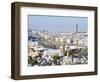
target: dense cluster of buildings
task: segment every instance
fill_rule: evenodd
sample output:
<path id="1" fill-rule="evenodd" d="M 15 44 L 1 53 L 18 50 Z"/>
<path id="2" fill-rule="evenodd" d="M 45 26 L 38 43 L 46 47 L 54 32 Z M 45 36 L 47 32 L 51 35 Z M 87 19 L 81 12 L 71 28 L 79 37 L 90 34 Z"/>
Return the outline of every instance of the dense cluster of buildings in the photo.
<path id="1" fill-rule="evenodd" d="M 28 47 L 29 60 L 36 59 L 37 63 L 38 64 L 40 65 L 38 61 L 37 60 L 39 57 L 41 61 L 42 62 L 41 58 L 42 59 L 46 59 L 45 61 L 47 62 L 47 60 L 49 58 L 50 61 L 48 62 L 52 61 L 51 62 L 50 66 L 51 65 L 55 62 L 52 63 L 53 57 L 52 59 L 52 55 L 53 53 L 54 57 L 58 57 L 58 59 L 54 58 L 56 59 L 56 64 L 58 60 L 59 61 L 58 63 L 59 65 L 62 64 L 63 60 L 65 61 L 66 59 L 67 65 L 69 60 L 70 63 L 68 64 L 73 64 L 75 63 L 74 61 L 76 60 L 76 64 L 80 62 L 80 63 L 84 62 L 83 63 L 87 63 L 87 57 L 84 56 L 83 58 L 83 56 L 84 52 L 86 52 L 86 51 L 83 50 L 85 50 L 87 49 L 88 41 L 88 33 L 86 32 L 79 32 L 78 30 L 78 26 L 76 23 L 76 31 L 74 32 L 56 32 L 40 31 L 35 31 L 33 30 L 29 32 L 29 36 Z M 75 60 L 74 56 L 78 56 L 77 57 Z M 83 52 L 82 53 L 82 50 L 85 51 Z M 86 53 L 84 54 L 88 54 L 88 52 Z M 86 61 L 83 62 L 83 60 L 84 60 Z M 72 53 L 73 51 L 74 53 L 74 54 Z M 45 54 L 46 56 L 44 56 Z M 48 57 L 46 57 L 47 55 Z M 79 58 L 80 56 L 80 60 Z M 77 59 L 78 57 L 78 61 Z M 71 54 L 73 55 L 70 55 Z M 63 59 L 60 59 L 61 58 Z M 29 62 L 30 64 L 30 61 Z"/>

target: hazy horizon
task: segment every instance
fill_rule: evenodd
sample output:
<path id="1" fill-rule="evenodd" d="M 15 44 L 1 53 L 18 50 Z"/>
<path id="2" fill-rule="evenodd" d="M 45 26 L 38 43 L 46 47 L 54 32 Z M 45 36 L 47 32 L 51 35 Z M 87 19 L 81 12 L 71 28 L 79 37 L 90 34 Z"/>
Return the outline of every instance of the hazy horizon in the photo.
<path id="1" fill-rule="evenodd" d="M 86 17 L 78 17 L 64 16 L 43 16 L 33 15 L 29 15 L 28 18 L 28 30 L 37 30 L 44 31 L 42 30 L 53 32 L 72 32 L 76 30 L 76 24 L 78 24 L 78 31 L 81 32 L 87 32 L 88 30 L 88 18 Z"/>

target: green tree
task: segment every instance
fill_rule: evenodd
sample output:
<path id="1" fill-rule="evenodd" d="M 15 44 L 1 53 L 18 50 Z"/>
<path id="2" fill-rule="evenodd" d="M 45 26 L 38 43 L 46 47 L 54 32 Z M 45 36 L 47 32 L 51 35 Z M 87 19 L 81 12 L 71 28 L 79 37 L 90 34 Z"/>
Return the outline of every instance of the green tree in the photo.
<path id="1" fill-rule="evenodd" d="M 86 47 L 87 48 L 82 48 L 81 53 L 82 55 L 87 56 L 88 54 L 88 48 Z"/>
<path id="2" fill-rule="evenodd" d="M 51 55 L 51 58 L 55 60 L 59 59 L 59 58 L 58 54 L 54 53 L 55 54 Z"/>

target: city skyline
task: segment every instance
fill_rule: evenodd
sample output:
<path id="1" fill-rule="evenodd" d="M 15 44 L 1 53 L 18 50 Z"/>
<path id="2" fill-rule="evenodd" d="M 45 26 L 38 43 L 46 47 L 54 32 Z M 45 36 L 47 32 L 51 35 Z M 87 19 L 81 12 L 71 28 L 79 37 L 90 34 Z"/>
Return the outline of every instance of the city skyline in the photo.
<path id="1" fill-rule="evenodd" d="M 88 28 L 88 18 L 86 17 L 78 17 L 64 16 L 43 16 L 33 15 L 29 15 L 28 18 L 28 29 L 31 30 L 41 30 L 42 31 L 43 30 L 51 32 L 71 32 L 76 31 L 76 24 L 78 24 L 78 30 L 81 32 L 87 32 Z"/>

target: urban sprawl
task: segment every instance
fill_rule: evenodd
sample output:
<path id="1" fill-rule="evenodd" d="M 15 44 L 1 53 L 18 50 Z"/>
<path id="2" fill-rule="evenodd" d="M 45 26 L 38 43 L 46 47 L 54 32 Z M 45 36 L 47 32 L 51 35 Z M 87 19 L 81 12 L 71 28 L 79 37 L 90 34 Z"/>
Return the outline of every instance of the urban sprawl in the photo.
<path id="1" fill-rule="evenodd" d="M 83 64 L 87 64 L 88 62 L 88 33 L 86 32 L 79 32 L 78 29 L 78 24 L 76 24 L 76 31 L 74 32 L 51 32 L 43 30 L 42 31 L 40 30 L 41 31 L 35 30 L 29 30 L 28 33 L 28 66 L 48 66 L 65 65 L 72 65 Z"/>

